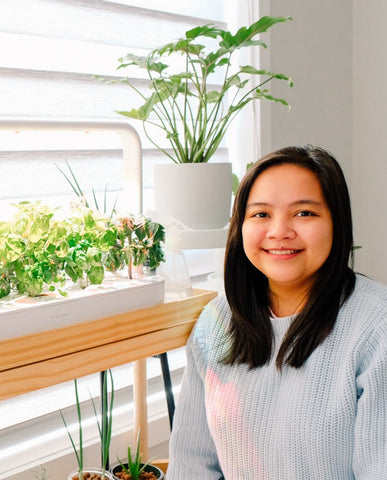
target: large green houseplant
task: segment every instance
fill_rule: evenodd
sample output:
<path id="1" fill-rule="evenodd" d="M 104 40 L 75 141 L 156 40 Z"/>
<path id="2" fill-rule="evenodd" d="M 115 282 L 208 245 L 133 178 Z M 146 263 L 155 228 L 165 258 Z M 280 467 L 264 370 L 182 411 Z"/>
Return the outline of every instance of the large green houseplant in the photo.
<path id="1" fill-rule="evenodd" d="M 134 66 L 145 70 L 149 80 L 149 93 L 145 93 L 126 77 L 120 81 L 127 84 L 139 95 L 143 102 L 140 107 L 117 112 L 123 116 L 142 121 L 145 133 L 150 142 L 174 163 L 195 165 L 207 163 L 214 155 L 235 116 L 251 102 L 257 100 L 269 100 L 288 105 L 285 100 L 273 97 L 265 86 L 274 79 L 292 84 L 291 79 L 286 75 L 256 68 L 250 65 L 235 65 L 232 60 L 238 50 L 250 47 L 267 47 L 259 36 L 268 31 L 273 25 L 287 21 L 289 17 L 270 17 L 266 16 L 249 26 L 240 28 L 235 34 L 211 24 L 196 27 L 186 32 L 185 37 L 153 50 L 145 57 L 129 54 L 120 59 L 119 69 L 130 69 Z M 188 201 L 187 207 L 183 207 L 179 220 L 193 228 L 209 228 L 213 222 L 215 228 L 223 227 L 228 221 L 231 200 L 232 178 L 230 165 L 224 174 L 214 173 L 214 179 L 207 184 L 217 205 L 212 206 L 202 192 L 196 192 L 198 184 L 205 184 L 208 169 L 204 173 L 196 167 L 187 173 L 184 167 L 180 167 L 176 187 L 172 183 L 175 175 L 169 170 L 159 179 L 159 172 L 165 166 L 158 166 L 155 170 L 155 207 L 174 217 L 178 214 L 176 209 L 183 201 L 175 197 L 179 189 Z M 208 224 L 202 222 L 205 214 L 226 206 L 218 222 L 213 218 Z M 190 217 L 194 205 L 201 205 L 198 220 Z M 216 185 L 226 184 L 226 190 L 221 194 L 215 190 Z M 196 175 L 195 186 L 191 188 L 186 182 Z M 157 135 L 157 130 L 161 130 L 162 138 Z"/>

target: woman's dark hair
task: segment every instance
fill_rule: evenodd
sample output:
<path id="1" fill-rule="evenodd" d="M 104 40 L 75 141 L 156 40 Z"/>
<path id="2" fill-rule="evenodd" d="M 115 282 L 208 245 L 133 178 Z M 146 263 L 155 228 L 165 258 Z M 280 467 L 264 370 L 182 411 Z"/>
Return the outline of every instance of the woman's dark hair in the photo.
<path id="1" fill-rule="evenodd" d="M 242 230 L 248 196 L 255 181 L 260 174 L 271 167 L 283 164 L 290 164 L 311 170 L 318 180 L 331 215 L 333 226 L 333 239 L 331 251 L 327 259 L 318 271 L 307 301 L 301 313 L 297 315 L 291 324 L 279 350 L 275 363 L 279 369 L 285 364 L 296 368 L 301 367 L 311 354 L 326 338 L 333 329 L 340 306 L 352 293 L 355 283 L 355 275 L 352 269 L 352 257 L 353 243 L 352 220 L 349 193 L 342 170 L 333 156 L 321 148 L 309 146 L 302 147 L 286 147 L 265 156 L 250 168 L 241 182 L 235 199 L 228 237 L 225 260 L 225 291 L 232 314 L 230 329 L 231 341 L 231 348 L 225 360 L 225 364 L 246 363 L 251 368 L 261 366 L 270 361 L 273 347 L 273 333 L 270 318 L 268 284 L 267 277 L 258 270 L 248 259 L 243 249 Z"/>

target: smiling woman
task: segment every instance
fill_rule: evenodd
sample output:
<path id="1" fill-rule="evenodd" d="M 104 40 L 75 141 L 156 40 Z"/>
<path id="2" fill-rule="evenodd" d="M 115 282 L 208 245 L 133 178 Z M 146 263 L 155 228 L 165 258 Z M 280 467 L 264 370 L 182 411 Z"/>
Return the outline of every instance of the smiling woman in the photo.
<path id="1" fill-rule="evenodd" d="M 242 235 L 245 254 L 252 264 L 268 278 L 272 311 L 278 316 L 285 316 L 297 313 L 303 308 L 317 271 L 327 259 L 331 249 L 333 236 L 331 215 L 327 206 L 318 180 L 315 174 L 309 170 L 292 164 L 283 164 L 271 168 L 265 171 L 257 178 L 252 187 L 247 201 L 246 212 L 242 228 Z"/>
<path id="2" fill-rule="evenodd" d="M 206 306 L 187 344 L 187 365 L 175 417 L 171 440 L 168 480 L 205 478 L 209 480 L 251 478 L 276 480 L 291 479 L 306 480 L 327 478 L 336 480 L 385 479 L 387 470 L 387 295 L 386 287 L 354 273 L 349 265 L 352 254 L 352 222 L 348 191 L 342 171 L 334 157 L 323 149 L 309 146 L 284 148 L 266 156 L 252 166 L 242 181 L 235 199 L 226 252 L 225 269 L 225 297 L 219 297 Z"/>
<path id="3" fill-rule="evenodd" d="M 252 290 L 252 294 L 256 299 L 257 317 L 255 322 L 263 328 L 260 338 L 261 349 L 251 342 L 246 347 L 237 352 L 232 348 L 231 359 L 236 360 L 241 355 L 248 355 L 250 367 L 265 364 L 271 356 L 270 335 L 265 326 L 270 309 L 281 316 L 299 313 L 280 350 L 276 365 L 281 366 L 284 361 L 293 367 L 300 367 L 317 346 L 321 344 L 333 328 L 342 300 L 351 294 L 355 281 L 354 273 L 347 264 L 352 260 L 353 236 L 349 193 L 342 170 L 333 156 L 321 149 L 312 147 L 289 147 L 265 156 L 250 169 L 243 180 L 236 198 L 229 236 L 225 278 L 226 290 L 235 318 L 251 318 L 255 313 L 246 308 L 244 295 L 235 290 L 232 274 L 240 275 L 247 291 Z M 285 257 L 275 255 L 276 251 L 284 249 L 292 251 Z M 237 323 L 232 326 L 237 330 L 241 326 Z M 254 210 L 254 204 L 258 204 L 258 210 Z M 262 210 L 262 202 L 266 208 Z"/>

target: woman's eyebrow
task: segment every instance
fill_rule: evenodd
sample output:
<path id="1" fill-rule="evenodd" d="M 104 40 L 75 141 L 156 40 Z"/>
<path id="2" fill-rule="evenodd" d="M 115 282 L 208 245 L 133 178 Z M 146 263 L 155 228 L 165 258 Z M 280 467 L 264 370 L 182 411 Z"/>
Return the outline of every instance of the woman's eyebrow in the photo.
<path id="1" fill-rule="evenodd" d="M 290 204 L 291 206 L 306 205 L 310 205 L 321 206 L 322 204 L 322 202 L 316 200 L 310 199 L 301 199 L 303 200 L 298 200 Z"/>
<path id="2" fill-rule="evenodd" d="M 316 200 L 310 199 L 302 199 L 293 202 L 288 205 L 291 206 L 298 206 L 307 205 L 322 206 L 322 202 Z M 251 202 L 246 205 L 246 207 L 267 207 L 272 205 L 271 203 L 267 202 Z"/>

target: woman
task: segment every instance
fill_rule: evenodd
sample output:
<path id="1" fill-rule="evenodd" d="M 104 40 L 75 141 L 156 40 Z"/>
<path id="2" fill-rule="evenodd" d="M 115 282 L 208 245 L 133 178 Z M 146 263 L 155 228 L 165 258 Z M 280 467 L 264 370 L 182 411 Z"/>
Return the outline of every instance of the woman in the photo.
<path id="1" fill-rule="evenodd" d="M 308 146 L 284 148 L 266 156 L 250 168 L 242 182 L 235 200 L 225 259 L 225 297 L 219 297 L 205 307 L 187 344 L 187 366 L 175 418 L 170 447 L 170 463 L 167 480 L 334 480 L 387 480 L 387 288 L 353 272 L 349 266 L 353 245 L 350 201 L 343 173 L 335 159 L 323 149 Z"/>

